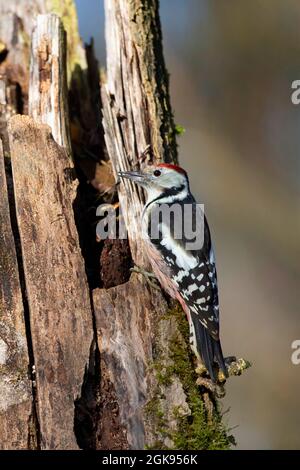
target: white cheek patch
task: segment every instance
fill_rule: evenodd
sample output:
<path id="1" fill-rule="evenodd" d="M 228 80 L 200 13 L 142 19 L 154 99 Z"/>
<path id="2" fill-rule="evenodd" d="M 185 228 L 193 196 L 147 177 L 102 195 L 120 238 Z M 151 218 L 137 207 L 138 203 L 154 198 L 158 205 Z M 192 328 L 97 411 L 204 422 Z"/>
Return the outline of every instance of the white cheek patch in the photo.
<path id="1" fill-rule="evenodd" d="M 160 199 L 159 202 L 160 204 L 167 203 L 174 203 L 176 200 L 176 204 L 179 201 L 186 199 L 187 195 L 187 190 L 184 190 L 177 194 L 176 193 L 176 197 L 174 196 L 167 196 L 165 197 Z"/>
<path id="2" fill-rule="evenodd" d="M 197 258 L 193 256 L 188 254 L 181 246 L 174 241 L 170 234 L 169 228 L 162 223 L 161 228 L 162 238 L 161 245 L 165 246 L 168 251 L 172 252 L 172 253 L 176 259 L 176 263 L 178 267 L 183 269 L 189 271 L 197 266 L 198 262 Z"/>
<path id="3" fill-rule="evenodd" d="M 147 194 L 147 203 L 154 200 L 161 195 L 161 189 L 158 187 L 154 186 L 150 186 L 146 188 Z"/>
<path id="4" fill-rule="evenodd" d="M 173 203 L 176 199 L 176 202 L 185 199 L 188 195 L 188 189 L 186 179 L 183 175 L 180 174 L 175 171 L 167 172 L 156 179 L 151 181 L 146 187 L 147 195 L 147 204 L 159 197 L 166 191 L 173 187 L 178 188 L 182 188 L 181 191 L 176 194 L 176 196 L 172 195 L 166 196 L 159 199 L 159 204 L 166 203 Z"/>

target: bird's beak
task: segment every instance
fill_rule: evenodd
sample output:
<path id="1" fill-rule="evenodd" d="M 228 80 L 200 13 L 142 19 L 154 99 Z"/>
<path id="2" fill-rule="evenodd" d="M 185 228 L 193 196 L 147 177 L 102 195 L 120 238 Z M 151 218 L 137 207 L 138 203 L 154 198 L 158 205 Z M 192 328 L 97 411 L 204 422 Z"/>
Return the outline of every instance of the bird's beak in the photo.
<path id="1" fill-rule="evenodd" d="M 134 171 L 130 171 L 126 172 L 121 171 L 117 173 L 119 177 L 129 179 L 138 184 L 142 184 L 145 183 L 146 179 L 146 176 L 143 174 L 139 172 Z"/>

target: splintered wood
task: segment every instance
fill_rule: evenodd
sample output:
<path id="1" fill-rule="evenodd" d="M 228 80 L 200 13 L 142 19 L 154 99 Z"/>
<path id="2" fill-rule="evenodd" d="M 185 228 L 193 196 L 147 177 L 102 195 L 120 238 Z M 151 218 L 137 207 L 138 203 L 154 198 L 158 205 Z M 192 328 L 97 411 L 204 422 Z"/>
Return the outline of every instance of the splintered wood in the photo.
<path id="1" fill-rule="evenodd" d="M 66 64 L 66 34 L 60 19 L 55 15 L 38 15 L 36 25 L 32 37 L 32 41 L 30 69 L 29 106 L 29 113 L 37 122 L 41 122 L 47 124 L 51 127 L 52 134 L 57 143 L 70 151 L 71 147 L 69 132 L 67 87 Z"/>

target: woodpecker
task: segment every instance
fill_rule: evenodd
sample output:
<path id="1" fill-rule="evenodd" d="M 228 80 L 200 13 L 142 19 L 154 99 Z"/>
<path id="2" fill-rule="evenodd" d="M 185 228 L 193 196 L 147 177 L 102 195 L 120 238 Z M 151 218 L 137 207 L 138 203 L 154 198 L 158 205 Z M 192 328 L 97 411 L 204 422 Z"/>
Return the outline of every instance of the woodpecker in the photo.
<path id="1" fill-rule="evenodd" d="M 163 288 L 172 297 L 180 302 L 189 322 L 190 334 L 190 345 L 199 362 L 205 366 L 213 382 L 217 381 L 216 365 L 227 378 L 227 371 L 224 360 L 219 335 L 219 308 L 217 278 L 214 253 L 208 223 L 203 213 L 203 235 L 201 239 L 201 246 L 194 249 L 188 245 L 189 240 L 185 239 L 185 233 L 183 229 L 181 240 L 174 237 L 174 220 L 168 224 L 160 220 L 158 227 L 158 236 L 154 237 L 150 221 L 153 220 L 153 214 L 164 204 L 170 206 L 178 203 L 183 208 L 186 204 L 191 206 L 193 220 L 199 207 L 190 191 L 189 180 L 186 171 L 179 166 L 166 163 L 162 163 L 154 166 L 149 166 L 142 172 L 119 172 L 119 176 L 130 180 L 144 188 L 147 194 L 147 199 L 142 214 L 142 231 L 147 253 L 154 273 Z"/>

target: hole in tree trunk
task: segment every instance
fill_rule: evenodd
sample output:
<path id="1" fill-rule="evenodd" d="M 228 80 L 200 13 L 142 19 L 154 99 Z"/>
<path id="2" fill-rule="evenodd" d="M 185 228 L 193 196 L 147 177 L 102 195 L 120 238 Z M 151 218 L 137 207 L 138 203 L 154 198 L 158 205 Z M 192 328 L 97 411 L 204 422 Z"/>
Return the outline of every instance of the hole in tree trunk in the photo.
<path id="1" fill-rule="evenodd" d="M 9 49 L 4 48 L 0 53 L 0 64 L 5 61 L 5 60 L 7 56 L 9 51 L 7 50 Z"/>

